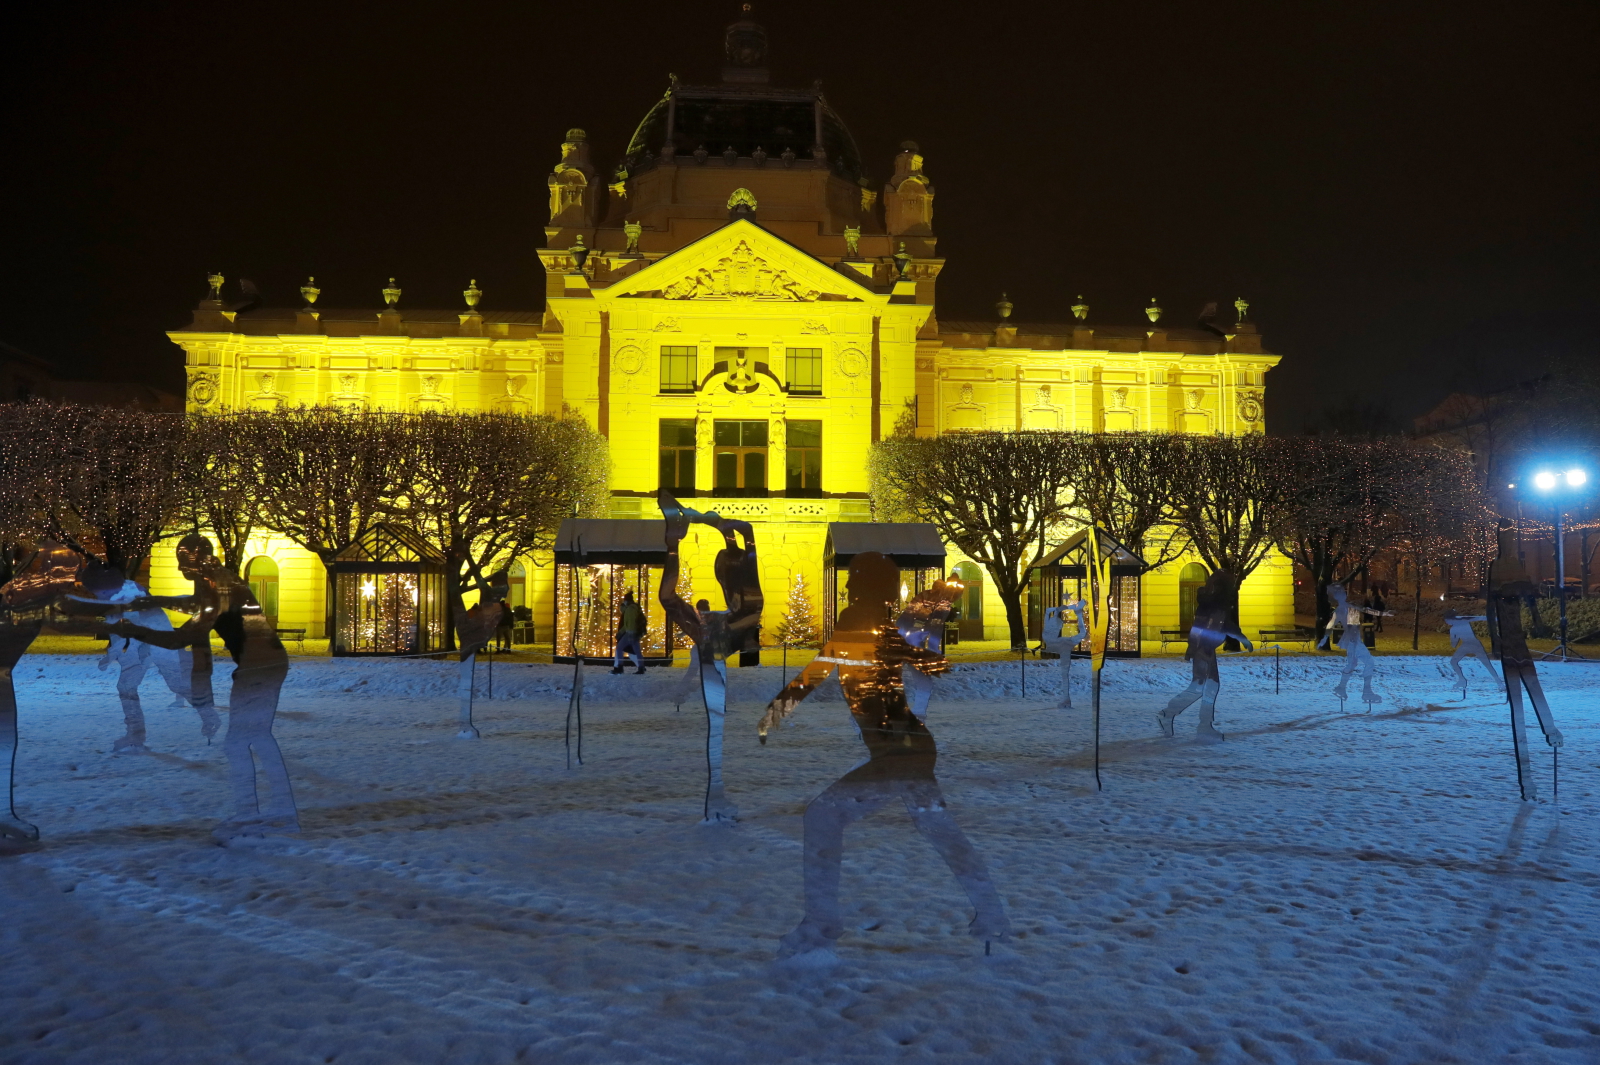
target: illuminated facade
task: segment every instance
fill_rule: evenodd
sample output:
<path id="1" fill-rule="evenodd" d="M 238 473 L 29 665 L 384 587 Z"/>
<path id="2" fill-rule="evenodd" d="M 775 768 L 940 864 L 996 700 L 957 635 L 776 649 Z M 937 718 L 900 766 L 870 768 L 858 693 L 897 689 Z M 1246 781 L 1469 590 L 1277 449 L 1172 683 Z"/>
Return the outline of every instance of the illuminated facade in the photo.
<path id="1" fill-rule="evenodd" d="M 190 410 L 328 403 L 355 409 L 577 411 L 612 443 L 611 517 L 654 517 L 657 487 L 755 523 L 769 597 L 778 603 L 797 572 L 821 590 L 827 523 L 870 520 L 866 459 L 872 443 L 904 427 L 926 434 L 969 429 L 1167 430 L 1208 433 L 1261 432 L 1265 375 L 1276 363 L 1238 305 L 1238 323 L 1221 330 L 1167 329 L 1153 306 L 1141 327 L 1096 325 L 1081 300 L 1055 324 L 1013 323 L 1003 302 L 995 322 L 939 321 L 934 310 L 941 259 L 933 226 L 934 188 L 917 145 L 903 143 L 886 182 L 870 182 L 853 140 L 818 88 L 785 91 L 768 84 L 763 30 L 746 20 L 729 27 L 723 81 L 711 87 L 672 83 L 639 125 L 625 156 L 608 175 L 595 167 L 584 130 L 570 130 L 548 182 L 544 312 L 481 311 L 475 283 L 461 311 L 412 311 L 391 281 L 382 311 L 319 310 L 309 281 L 302 309 L 226 312 L 215 290 L 188 328 L 169 334 L 186 352 Z M 280 623 L 321 633 L 323 580 L 317 560 L 275 537 L 258 544 L 279 572 Z M 1242 604 L 1246 626 L 1292 624 L 1290 569 L 1279 559 L 1246 582 Z M 1181 562 L 1145 577 L 1141 626 L 1148 641 L 1178 624 Z M 549 559 L 525 561 L 524 594 L 545 641 L 556 602 Z M 967 636 L 1004 637 L 1004 614 L 992 595 L 978 593 L 966 610 Z M 696 594 L 718 599 L 709 564 L 715 546 L 698 525 L 698 546 L 686 556 Z M 164 550 L 157 557 L 157 581 L 173 580 Z"/>

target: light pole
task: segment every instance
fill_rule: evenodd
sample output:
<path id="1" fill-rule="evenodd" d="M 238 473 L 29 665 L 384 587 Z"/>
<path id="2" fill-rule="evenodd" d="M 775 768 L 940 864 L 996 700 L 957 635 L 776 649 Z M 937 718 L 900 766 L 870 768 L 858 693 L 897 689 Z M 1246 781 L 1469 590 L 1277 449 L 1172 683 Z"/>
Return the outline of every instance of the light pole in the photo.
<path id="1" fill-rule="evenodd" d="M 1538 657 L 1544 660 L 1554 659 L 1564 661 L 1584 657 L 1571 650 L 1568 642 L 1568 624 L 1566 602 L 1563 504 L 1588 484 L 1588 474 L 1583 468 L 1575 466 L 1559 473 L 1549 467 L 1538 470 L 1531 478 L 1533 486 L 1540 494 L 1551 498 L 1554 504 L 1554 525 L 1559 621 L 1557 647 L 1551 651 L 1541 653 Z"/>

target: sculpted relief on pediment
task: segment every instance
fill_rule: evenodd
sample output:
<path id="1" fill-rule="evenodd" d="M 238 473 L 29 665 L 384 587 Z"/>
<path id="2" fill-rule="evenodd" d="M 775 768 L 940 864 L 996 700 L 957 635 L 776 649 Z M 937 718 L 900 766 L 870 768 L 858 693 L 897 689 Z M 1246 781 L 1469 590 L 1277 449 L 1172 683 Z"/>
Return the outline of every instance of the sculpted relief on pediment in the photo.
<path id="1" fill-rule="evenodd" d="M 755 253 L 746 241 L 740 241 L 729 254 L 683 277 L 664 289 L 663 294 L 667 299 L 747 299 L 798 302 L 816 301 L 822 293 Z"/>

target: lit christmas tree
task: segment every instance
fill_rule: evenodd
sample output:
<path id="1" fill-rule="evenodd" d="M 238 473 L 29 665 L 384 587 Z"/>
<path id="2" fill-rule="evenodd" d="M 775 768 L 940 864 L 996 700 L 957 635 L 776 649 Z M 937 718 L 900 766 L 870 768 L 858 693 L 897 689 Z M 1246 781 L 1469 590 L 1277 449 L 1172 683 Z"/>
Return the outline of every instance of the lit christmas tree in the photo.
<path id="1" fill-rule="evenodd" d="M 810 594 L 803 574 L 797 574 L 790 590 L 783 619 L 774 631 L 772 638 L 777 644 L 786 644 L 791 647 L 815 647 L 820 645 L 822 635 L 820 626 L 814 613 Z"/>

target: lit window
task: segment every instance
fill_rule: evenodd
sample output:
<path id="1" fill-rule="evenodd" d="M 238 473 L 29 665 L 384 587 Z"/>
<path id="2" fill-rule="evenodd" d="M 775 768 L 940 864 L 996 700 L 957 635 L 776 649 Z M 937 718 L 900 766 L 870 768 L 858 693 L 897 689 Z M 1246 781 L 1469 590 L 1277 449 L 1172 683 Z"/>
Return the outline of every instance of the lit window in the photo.
<path id="1" fill-rule="evenodd" d="M 818 497 L 822 496 L 821 481 L 822 455 L 822 422 L 813 420 L 789 420 L 786 424 L 787 431 L 786 448 L 786 492 L 789 497 Z"/>
<path id="2" fill-rule="evenodd" d="M 660 389 L 662 393 L 692 393 L 696 391 L 697 381 L 697 349 L 693 346 L 663 346 L 661 350 Z"/>
<path id="3" fill-rule="evenodd" d="M 660 487 L 672 490 L 678 495 L 691 494 L 695 488 L 695 419 L 661 419 L 659 427 L 659 459 Z"/>
<path id="4" fill-rule="evenodd" d="M 767 491 L 768 425 L 766 421 L 749 421 L 717 420 L 713 427 L 715 490 L 719 496 L 765 496 Z"/>
<path id="5" fill-rule="evenodd" d="M 822 394 L 822 348 L 788 348 L 786 352 L 786 381 L 790 395 L 811 395 L 816 396 Z"/>

